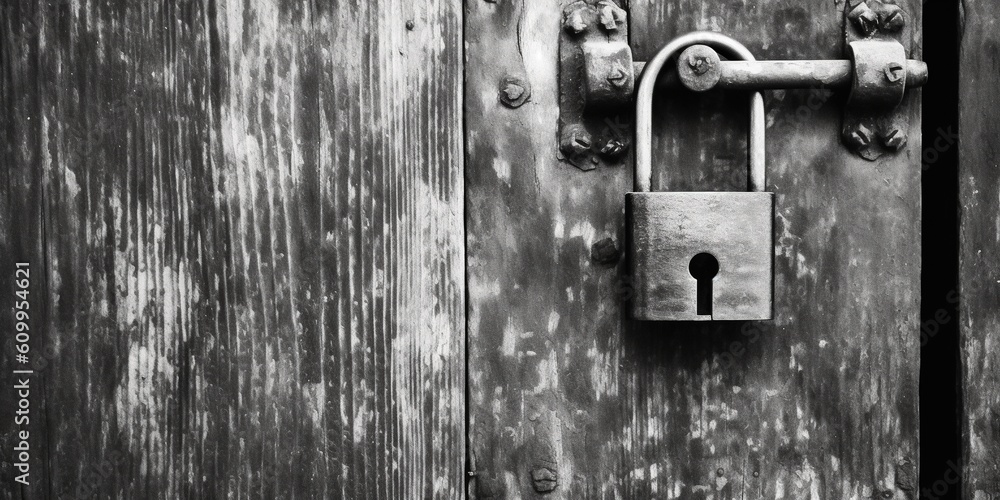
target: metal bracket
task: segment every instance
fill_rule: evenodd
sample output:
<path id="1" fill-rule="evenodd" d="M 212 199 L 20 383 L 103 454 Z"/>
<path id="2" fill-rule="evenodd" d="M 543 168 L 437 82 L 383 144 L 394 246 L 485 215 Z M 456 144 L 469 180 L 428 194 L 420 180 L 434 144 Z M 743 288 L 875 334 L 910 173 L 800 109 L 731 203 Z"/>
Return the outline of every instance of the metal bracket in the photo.
<path id="1" fill-rule="evenodd" d="M 912 86 L 903 42 L 906 25 L 904 11 L 897 5 L 879 0 L 851 0 L 845 3 L 844 20 L 845 54 L 852 62 L 854 76 L 843 119 L 842 136 L 845 144 L 863 158 L 873 161 L 887 152 L 896 152 L 904 147 L 907 140 L 905 115 L 899 107 L 907 87 Z"/>
<path id="2" fill-rule="evenodd" d="M 579 0 L 568 5 L 563 12 L 563 27 L 559 47 L 559 141 L 562 158 L 583 170 L 591 170 L 600 165 L 609 166 L 621 165 L 629 146 L 632 124 L 632 98 L 635 78 L 631 50 L 627 42 L 628 28 L 626 13 L 612 0 Z"/>
<path id="3" fill-rule="evenodd" d="M 677 57 L 677 73 L 663 79 L 662 85 L 682 84 L 690 90 L 705 91 L 714 88 L 757 90 L 821 87 L 850 89 L 845 109 L 841 133 L 845 145 L 861 157 L 872 161 L 884 154 L 898 151 L 906 145 L 906 115 L 899 107 L 907 88 L 921 87 L 928 79 L 927 65 L 923 61 L 907 59 L 903 42 L 908 36 L 904 11 L 890 0 L 849 0 L 845 5 L 843 23 L 845 60 L 755 61 L 722 60 L 712 47 L 692 44 Z M 564 8 L 559 50 L 559 140 L 561 157 L 583 170 L 591 170 L 600 165 L 620 165 L 630 144 L 634 81 L 645 63 L 633 60 L 627 41 L 627 21 L 625 12 L 613 0 L 579 0 Z"/>

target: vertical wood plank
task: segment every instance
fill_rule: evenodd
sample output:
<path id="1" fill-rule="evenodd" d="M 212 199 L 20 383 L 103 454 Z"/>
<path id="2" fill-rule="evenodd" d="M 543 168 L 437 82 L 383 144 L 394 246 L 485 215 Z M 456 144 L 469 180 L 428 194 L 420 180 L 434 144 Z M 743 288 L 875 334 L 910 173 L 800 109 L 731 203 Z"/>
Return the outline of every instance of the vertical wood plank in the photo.
<path id="1" fill-rule="evenodd" d="M 0 224 L 5 280 L 13 261 L 28 258 L 43 275 L 38 333 L 54 353 L 38 375 L 46 390 L 35 398 L 44 408 L 38 484 L 22 492 L 26 498 L 73 495 L 121 498 L 455 498 L 464 494 L 465 330 L 462 149 L 462 17 L 458 1 L 445 0 L 413 5 L 403 1 L 347 2 L 205 0 L 198 2 L 11 2 L 3 6 L 4 175 Z M 12 427 L 6 416 L 0 428 L 9 443 Z M 4 485 L 12 468 L 4 454 Z"/>
<path id="2" fill-rule="evenodd" d="M 962 356 L 962 384 L 964 407 L 962 426 L 963 497 L 978 500 L 995 498 L 1000 488 L 1000 372 L 996 367 L 1000 359 L 996 347 L 1000 339 L 1000 209 L 1000 152 L 997 145 L 1000 127 L 995 94 L 1000 85 L 1000 6 L 994 2 L 978 1 L 963 2 L 959 67 L 959 201 L 961 210 L 959 249 L 960 332 Z M 949 147 L 956 138 L 943 136 L 934 147 Z"/>
<path id="3" fill-rule="evenodd" d="M 557 159 L 556 56 L 563 1 L 508 3 L 468 2 L 466 17 L 467 61 L 469 323 L 470 375 L 470 447 L 479 498 L 532 498 L 544 493 L 554 498 L 915 498 L 917 494 L 920 234 L 919 97 L 907 98 L 909 146 L 899 154 L 872 163 L 857 158 L 839 143 L 843 97 L 821 89 L 767 93 L 769 190 L 775 192 L 775 321 L 762 323 L 639 324 L 628 319 L 625 306 L 631 285 L 624 259 L 608 265 L 591 258 L 593 245 L 609 238 L 622 248 L 624 193 L 632 187 L 630 169 L 579 170 Z M 841 58 L 841 4 L 776 0 L 750 4 L 629 1 L 632 44 L 637 60 L 647 60 L 670 38 L 699 28 L 724 32 L 745 43 L 760 59 Z M 656 185 L 677 189 L 735 189 L 745 185 L 745 96 L 735 93 L 658 96 L 653 144 Z M 497 101 L 497 83 L 507 74 L 528 79 L 533 97 L 521 108 L 507 109 Z M 920 5 L 901 1 L 907 13 L 907 51 L 919 59 Z"/>
<path id="4" fill-rule="evenodd" d="M 42 194 L 42 174 L 39 168 L 10 168 L 10 164 L 25 165 L 38 165 L 42 152 L 38 147 L 41 123 L 37 120 L 13 120 L 13 116 L 24 116 L 39 108 L 38 92 L 17 92 L 13 90 L 34 85 L 32 74 L 24 69 L 30 68 L 38 55 L 37 48 L 28 42 L 34 31 L 34 10 L 30 5 L 23 9 L 8 9 L 6 3 L 3 7 L 2 33 L 0 48 L 0 101 L 3 111 L 0 115 L 0 124 L 2 151 L 0 179 L 0 288 L 3 298 L 0 303 L 0 379 L 4 388 L 0 392 L 0 406 L 7 414 L 0 418 L 0 435 L 5 450 L 0 461 L 0 479 L 4 498 L 20 499 L 30 497 L 26 487 L 15 481 L 16 477 L 32 471 L 37 475 L 47 475 L 49 471 L 37 452 L 50 446 L 45 431 L 46 402 L 38 397 L 45 389 L 44 379 L 29 379 L 31 394 L 35 395 L 28 415 L 16 415 L 21 399 L 12 388 L 15 383 L 20 385 L 25 376 L 15 380 L 12 371 L 44 368 L 36 359 L 27 366 L 15 360 L 15 302 L 24 300 L 14 295 L 17 263 L 26 263 L 30 285 L 27 290 L 27 307 L 29 331 L 32 337 L 28 344 L 31 349 L 43 349 L 39 338 L 44 330 L 38 320 L 54 312 L 42 298 L 46 287 L 47 269 L 44 262 L 32 257 L 45 254 L 43 237 L 45 216 Z M 25 462 L 15 447 L 21 448 L 22 430 L 31 440 L 28 450 L 28 472 L 14 465 Z M 42 496 L 50 491 L 44 484 L 36 490 Z M 23 480 L 31 481 L 31 475 Z"/>

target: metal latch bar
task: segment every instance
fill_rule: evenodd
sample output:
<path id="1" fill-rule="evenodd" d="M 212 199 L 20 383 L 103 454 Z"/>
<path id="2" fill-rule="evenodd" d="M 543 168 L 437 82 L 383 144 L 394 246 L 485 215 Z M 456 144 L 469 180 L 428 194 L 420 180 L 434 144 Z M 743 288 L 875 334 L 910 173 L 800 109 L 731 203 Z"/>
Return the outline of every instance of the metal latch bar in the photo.
<path id="1" fill-rule="evenodd" d="M 762 90 L 816 88 L 850 88 L 855 77 L 854 64 L 849 60 L 782 60 L 760 61 L 719 60 L 717 53 L 709 47 L 703 45 L 692 47 L 685 51 L 678 60 L 678 73 L 684 86 L 695 91 L 704 91 L 714 88 L 744 90 Z M 902 75 L 906 88 L 921 87 L 928 79 L 928 65 L 922 61 L 910 59 L 903 62 Z M 710 51 L 712 55 L 706 55 L 705 51 Z"/>
<path id="2" fill-rule="evenodd" d="M 678 82 L 695 92 L 716 88 L 759 91 L 804 88 L 849 89 L 841 130 L 844 143 L 861 157 L 872 161 L 887 152 L 899 151 L 906 145 L 907 120 L 902 104 L 906 89 L 923 86 L 928 78 L 928 66 L 922 61 L 907 58 L 903 42 L 907 37 L 905 14 L 899 6 L 884 0 L 848 0 L 844 6 L 844 60 L 796 60 L 742 61 L 735 57 L 723 60 L 713 47 L 698 44 L 685 47 L 676 60 L 678 71 L 664 74 L 657 85 L 678 86 Z M 559 47 L 559 141 L 561 158 L 584 170 L 623 163 L 630 142 L 627 135 L 636 77 L 643 71 L 646 63 L 633 60 L 627 34 L 628 16 L 615 0 L 578 0 L 565 7 Z M 716 47 L 728 56 L 723 47 Z"/>

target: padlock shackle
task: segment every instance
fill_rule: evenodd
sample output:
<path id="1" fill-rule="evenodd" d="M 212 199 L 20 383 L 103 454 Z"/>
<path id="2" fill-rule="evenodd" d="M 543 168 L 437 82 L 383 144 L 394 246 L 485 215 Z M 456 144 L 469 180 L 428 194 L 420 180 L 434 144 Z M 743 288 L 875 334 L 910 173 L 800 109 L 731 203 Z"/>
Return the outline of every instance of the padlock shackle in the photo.
<path id="1" fill-rule="evenodd" d="M 664 46 L 644 67 L 636 101 L 636 145 L 634 190 L 640 192 L 648 192 L 651 188 L 652 102 L 654 87 L 658 76 L 665 63 L 675 55 L 691 45 L 704 44 L 747 61 L 755 61 L 754 57 L 746 47 L 732 38 L 715 32 L 697 31 L 677 37 Z M 748 135 L 748 191 L 763 191 L 765 186 L 765 120 L 763 100 L 761 92 L 752 92 L 751 97 L 751 108 Z"/>

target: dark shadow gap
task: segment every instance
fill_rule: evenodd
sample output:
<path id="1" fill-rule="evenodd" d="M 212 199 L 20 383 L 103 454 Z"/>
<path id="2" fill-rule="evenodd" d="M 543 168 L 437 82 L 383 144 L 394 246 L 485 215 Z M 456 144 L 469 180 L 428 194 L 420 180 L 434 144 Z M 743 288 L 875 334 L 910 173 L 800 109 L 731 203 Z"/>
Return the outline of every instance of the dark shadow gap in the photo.
<path id="1" fill-rule="evenodd" d="M 960 387 L 958 294 L 958 149 L 955 140 L 958 130 L 958 42 L 959 6 L 956 0 L 929 0 L 923 4 L 923 58 L 930 68 L 930 79 L 922 91 L 923 109 L 921 163 L 922 167 L 922 237 L 920 395 L 920 495 L 921 499 L 962 499 L 959 480 L 961 391 Z"/>

